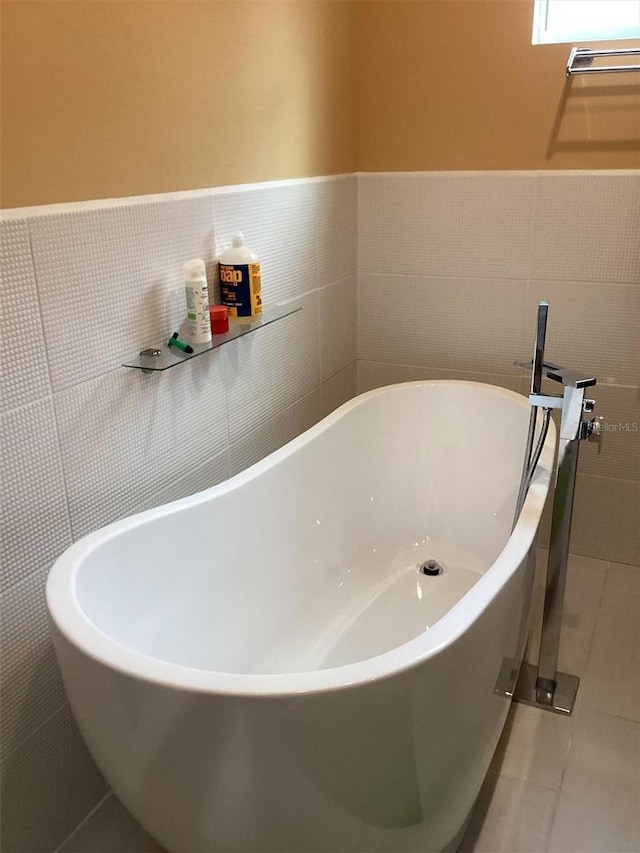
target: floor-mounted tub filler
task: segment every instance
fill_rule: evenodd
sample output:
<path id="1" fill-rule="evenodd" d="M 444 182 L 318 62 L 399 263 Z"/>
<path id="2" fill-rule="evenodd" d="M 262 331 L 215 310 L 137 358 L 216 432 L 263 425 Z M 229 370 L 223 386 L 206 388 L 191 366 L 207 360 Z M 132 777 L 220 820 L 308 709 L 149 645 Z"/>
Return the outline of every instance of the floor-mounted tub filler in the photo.
<path id="1" fill-rule="evenodd" d="M 552 424 L 519 519 L 512 530 L 529 415 L 527 399 L 509 391 L 477 383 L 428 381 L 392 386 L 358 396 L 277 452 L 219 486 L 108 526 L 76 543 L 55 563 L 46 589 L 52 632 L 73 712 L 99 768 L 130 812 L 170 851 L 391 853 L 455 849 L 500 737 L 514 687 L 505 691 L 504 678 L 516 679 L 526 640 L 535 540 L 553 466 L 555 435 Z"/>

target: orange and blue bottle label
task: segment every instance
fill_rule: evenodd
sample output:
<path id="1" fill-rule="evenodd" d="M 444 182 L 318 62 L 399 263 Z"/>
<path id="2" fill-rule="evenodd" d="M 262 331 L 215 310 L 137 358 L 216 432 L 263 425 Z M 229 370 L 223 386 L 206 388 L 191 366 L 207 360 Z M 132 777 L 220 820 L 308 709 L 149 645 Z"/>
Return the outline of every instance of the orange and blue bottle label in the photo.
<path id="1" fill-rule="evenodd" d="M 226 264 L 220 263 L 221 303 L 228 307 L 230 318 L 248 318 L 257 316 L 262 313 L 261 276 L 259 263 L 239 264 Z"/>

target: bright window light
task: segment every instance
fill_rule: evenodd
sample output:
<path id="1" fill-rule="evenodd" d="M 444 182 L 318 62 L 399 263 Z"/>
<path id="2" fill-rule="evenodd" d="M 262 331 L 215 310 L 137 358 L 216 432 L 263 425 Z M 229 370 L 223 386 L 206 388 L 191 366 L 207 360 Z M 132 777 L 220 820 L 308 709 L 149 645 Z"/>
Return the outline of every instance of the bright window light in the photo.
<path id="1" fill-rule="evenodd" d="M 632 39 L 640 37 L 640 0 L 535 0 L 534 11 L 533 44 L 576 42 L 591 40 Z"/>

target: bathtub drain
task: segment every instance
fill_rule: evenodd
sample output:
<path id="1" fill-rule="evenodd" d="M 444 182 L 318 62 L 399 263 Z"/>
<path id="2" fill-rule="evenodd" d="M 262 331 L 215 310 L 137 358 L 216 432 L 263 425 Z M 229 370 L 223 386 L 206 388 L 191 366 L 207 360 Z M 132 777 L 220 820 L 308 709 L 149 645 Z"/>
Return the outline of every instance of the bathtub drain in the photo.
<path id="1" fill-rule="evenodd" d="M 436 561 L 431 559 L 422 563 L 419 567 L 419 571 L 424 574 L 430 576 L 435 576 L 439 575 L 443 573 L 443 567 Z"/>

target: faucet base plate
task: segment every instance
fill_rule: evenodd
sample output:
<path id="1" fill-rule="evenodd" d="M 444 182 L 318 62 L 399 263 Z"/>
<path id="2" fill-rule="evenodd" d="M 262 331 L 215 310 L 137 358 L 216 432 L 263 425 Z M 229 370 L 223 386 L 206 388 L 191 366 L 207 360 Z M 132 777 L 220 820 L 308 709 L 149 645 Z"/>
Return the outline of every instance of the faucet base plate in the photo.
<path id="1" fill-rule="evenodd" d="M 515 701 L 545 710 L 564 715 L 571 715 L 574 709 L 577 694 L 580 680 L 577 676 L 562 672 L 556 672 L 555 685 L 553 692 L 540 689 L 538 683 L 538 667 L 529 663 L 524 663 L 521 668 L 520 673 L 513 696 Z"/>

